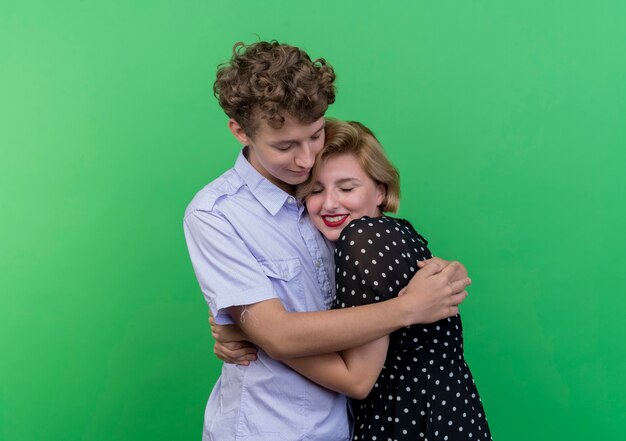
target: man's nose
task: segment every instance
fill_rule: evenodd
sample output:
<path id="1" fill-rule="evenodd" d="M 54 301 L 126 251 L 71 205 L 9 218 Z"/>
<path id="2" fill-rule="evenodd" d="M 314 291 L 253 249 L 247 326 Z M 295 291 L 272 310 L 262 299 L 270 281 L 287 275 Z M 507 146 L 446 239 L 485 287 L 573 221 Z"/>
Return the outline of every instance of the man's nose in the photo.
<path id="1" fill-rule="evenodd" d="M 305 143 L 301 148 L 295 160 L 296 165 L 299 167 L 308 169 L 312 168 L 315 161 L 316 152 L 311 147 L 309 144 Z"/>

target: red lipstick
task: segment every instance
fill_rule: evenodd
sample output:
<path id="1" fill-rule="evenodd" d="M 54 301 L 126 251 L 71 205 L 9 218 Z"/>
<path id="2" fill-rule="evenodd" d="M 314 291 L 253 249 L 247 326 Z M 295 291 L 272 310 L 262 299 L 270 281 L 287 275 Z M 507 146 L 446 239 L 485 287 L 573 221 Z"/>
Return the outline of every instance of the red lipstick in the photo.
<path id="1" fill-rule="evenodd" d="M 345 214 L 341 215 L 323 215 L 321 216 L 324 223 L 327 227 L 331 227 L 332 228 L 337 227 L 341 225 L 347 220 L 349 215 L 348 214 Z"/>

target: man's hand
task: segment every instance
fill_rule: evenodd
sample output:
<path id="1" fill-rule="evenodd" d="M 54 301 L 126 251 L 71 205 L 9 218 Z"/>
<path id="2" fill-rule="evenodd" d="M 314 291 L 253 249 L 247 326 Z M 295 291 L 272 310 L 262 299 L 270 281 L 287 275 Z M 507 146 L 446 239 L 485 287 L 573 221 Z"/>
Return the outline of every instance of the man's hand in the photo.
<path id="1" fill-rule="evenodd" d="M 466 287 L 470 285 L 471 281 L 464 266 L 458 262 L 450 262 L 437 258 L 418 263 L 421 269 L 411 280 L 405 289 L 403 295 L 399 298 L 405 303 L 409 317 L 409 323 L 430 323 L 458 314 L 458 306 L 467 296 Z"/>
<path id="2" fill-rule="evenodd" d="M 211 314 L 209 318 L 212 335 L 215 339 L 214 352 L 219 359 L 225 362 L 244 366 L 248 366 L 250 362 L 257 360 L 257 349 L 254 344 L 247 340 L 246 334 L 236 325 L 217 325 Z"/>
<path id="3" fill-rule="evenodd" d="M 423 268 L 427 265 L 432 263 L 436 263 L 442 267 L 440 268 L 445 268 L 452 263 L 438 257 L 432 257 L 432 258 L 417 262 L 419 268 Z M 453 277 L 452 281 L 458 281 L 468 277 L 468 273 L 465 267 L 459 262 L 455 262 L 455 272 L 452 277 Z"/>

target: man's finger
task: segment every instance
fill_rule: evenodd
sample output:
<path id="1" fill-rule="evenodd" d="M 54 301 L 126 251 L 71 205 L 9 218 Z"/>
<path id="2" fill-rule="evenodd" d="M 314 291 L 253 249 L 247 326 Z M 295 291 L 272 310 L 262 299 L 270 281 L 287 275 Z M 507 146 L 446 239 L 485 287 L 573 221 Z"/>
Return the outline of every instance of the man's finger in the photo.
<path id="1" fill-rule="evenodd" d="M 450 298 L 450 304 L 453 305 L 459 305 L 464 301 L 468 294 L 468 292 L 466 291 L 461 291 L 460 293 L 452 295 Z"/>
<path id="2" fill-rule="evenodd" d="M 444 273 L 448 276 L 449 276 L 453 275 L 456 271 L 460 269 L 461 264 L 457 261 L 453 261 L 445 267 L 442 271 Z"/>
<path id="3" fill-rule="evenodd" d="M 453 281 L 462 279 L 468 276 L 467 271 L 463 265 L 459 261 L 454 261 L 447 265 L 442 272 L 449 280 Z"/>
<path id="4" fill-rule="evenodd" d="M 421 268 L 433 263 L 436 263 L 443 267 L 447 265 L 448 262 L 438 257 L 433 257 L 419 261 L 417 263 L 420 268 Z"/>
<path id="5" fill-rule="evenodd" d="M 455 281 L 449 283 L 449 285 L 452 291 L 452 294 L 455 294 L 464 290 L 468 287 L 467 286 L 471 285 L 471 279 L 467 277 L 463 278 L 463 279 Z"/>
<path id="6" fill-rule="evenodd" d="M 442 267 L 436 263 L 431 263 L 422 268 L 418 274 L 422 273 L 421 274 L 422 276 L 429 277 L 438 273 L 442 271 Z"/>

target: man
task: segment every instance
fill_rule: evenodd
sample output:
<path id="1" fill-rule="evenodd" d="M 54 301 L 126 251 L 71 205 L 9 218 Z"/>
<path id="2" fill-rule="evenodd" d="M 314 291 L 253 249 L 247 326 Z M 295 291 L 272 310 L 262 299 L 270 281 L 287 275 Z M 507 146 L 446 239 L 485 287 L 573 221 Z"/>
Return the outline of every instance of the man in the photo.
<path id="1" fill-rule="evenodd" d="M 185 235 L 194 269 L 204 295 L 218 324 L 236 323 L 259 348 L 257 361 L 246 368 L 226 363 L 206 407 L 203 440 L 349 440 L 349 429 L 345 397 L 316 385 L 293 371 L 277 360 L 338 351 L 367 343 L 413 323 L 429 323 L 455 314 L 466 295 L 465 288 L 469 282 L 461 265 L 456 262 L 443 268 L 437 263 L 429 265 L 412 279 L 403 296 L 381 303 L 355 308 L 327 311 L 333 296 L 334 278 L 332 248 L 312 226 L 301 203 L 294 198 L 295 187 L 305 181 L 324 142 L 324 112 L 335 100 L 334 71 L 323 59 L 313 61 L 300 49 L 275 42 L 260 42 L 247 46 L 236 44 L 231 61 L 218 70 L 214 91 L 229 119 L 228 128 L 244 147 L 233 168 L 201 190 L 188 206 L 184 220 Z"/>

